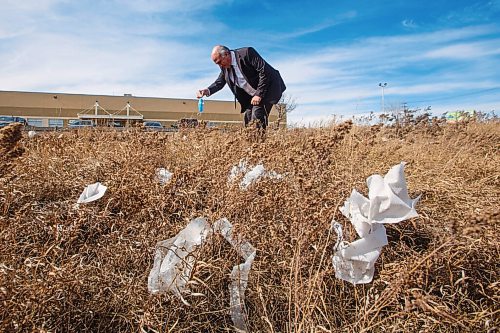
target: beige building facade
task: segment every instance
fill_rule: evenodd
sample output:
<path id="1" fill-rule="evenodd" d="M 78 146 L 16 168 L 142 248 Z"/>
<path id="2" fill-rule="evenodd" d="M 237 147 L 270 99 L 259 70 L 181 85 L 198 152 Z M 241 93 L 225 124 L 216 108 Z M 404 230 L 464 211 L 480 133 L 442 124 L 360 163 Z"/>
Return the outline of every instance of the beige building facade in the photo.
<path id="1" fill-rule="evenodd" d="M 28 92 L 10 91 L 0 91 L 0 116 L 16 116 L 25 118 L 30 126 L 41 127 L 66 127 L 70 121 L 80 119 L 90 119 L 99 125 L 105 125 L 113 122 L 125 126 L 146 121 L 160 121 L 164 127 L 169 127 L 182 119 L 190 118 L 209 123 L 215 126 L 242 125 L 244 116 L 240 113 L 240 106 L 231 101 L 204 100 L 204 109 L 202 113 L 198 113 L 198 99 L 183 99 L 148 97 L 140 97 L 129 94 L 121 96 L 72 94 L 60 93 Z M 277 111 L 273 108 L 269 119 L 270 123 L 277 121 Z"/>

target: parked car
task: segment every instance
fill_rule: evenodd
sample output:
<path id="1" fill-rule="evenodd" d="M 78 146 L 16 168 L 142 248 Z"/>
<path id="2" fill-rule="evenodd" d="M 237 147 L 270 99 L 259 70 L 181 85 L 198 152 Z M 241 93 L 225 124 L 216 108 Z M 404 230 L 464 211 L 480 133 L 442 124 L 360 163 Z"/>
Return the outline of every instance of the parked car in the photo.
<path id="1" fill-rule="evenodd" d="M 91 127 L 95 127 L 95 125 L 93 121 L 91 120 L 74 120 L 69 122 L 69 128 L 78 128 Z"/>
<path id="2" fill-rule="evenodd" d="M 0 116 L 0 128 L 3 127 L 4 127 L 12 123 L 20 123 L 24 125 L 27 125 L 27 122 L 25 118 L 12 116 Z"/>
<path id="3" fill-rule="evenodd" d="M 162 129 L 163 127 L 161 123 L 156 121 L 145 121 L 142 126 L 145 128 L 152 129 Z"/>
<path id="4" fill-rule="evenodd" d="M 110 127 L 124 127 L 123 123 L 118 122 L 114 121 L 116 122 L 111 122 L 107 125 Z"/>

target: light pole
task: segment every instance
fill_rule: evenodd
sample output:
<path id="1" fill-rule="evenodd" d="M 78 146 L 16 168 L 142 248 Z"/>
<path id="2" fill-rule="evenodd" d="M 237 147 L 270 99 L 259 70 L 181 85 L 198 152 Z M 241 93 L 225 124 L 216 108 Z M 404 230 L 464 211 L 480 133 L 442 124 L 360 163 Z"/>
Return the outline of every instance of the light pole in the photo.
<path id="1" fill-rule="evenodd" d="M 382 89 L 382 93 L 381 108 L 383 113 L 385 113 L 384 96 L 384 91 L 386 86 L 387 88 L 387 83 L 379 83 L 379 87 L 383 88 Z"/>

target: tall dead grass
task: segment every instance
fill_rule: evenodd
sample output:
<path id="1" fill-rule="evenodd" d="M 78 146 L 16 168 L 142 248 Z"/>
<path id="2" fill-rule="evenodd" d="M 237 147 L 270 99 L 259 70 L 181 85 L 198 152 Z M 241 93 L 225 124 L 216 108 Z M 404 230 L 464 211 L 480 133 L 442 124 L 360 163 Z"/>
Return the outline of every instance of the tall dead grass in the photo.
<path id="1" fill-rule="evenodd" d="M 155 242 L 175 236 L 193 217 L 204 216 L 211 222 L 226 216 L 235 227 L 235 231 L 258 249 L 245 297 L 251 332 L 432 332 L 497 331 L 499 326 L 499 222 L 500 128 L 499 123 L 450 125 L 436 124 L 403 132 L 379 126 L 360 127 L 347 123 L 326 128 L 270 131 L 262 144 L 247 140 L 253 133 L 243 130 L 222 133 L 215 130 L 188 130 L 172 134 L 151 132 L 91 130 L 44 134 L 31 139 L 4 140 L 0 181 L 0 331 L 103 332 L 133 331 L 148 332 L 219 332 L 231 330 L 228 289 L 230 268 L 242 260 L 224 239 L 217 235 L 199 251 L 190 289 L 205 296 L 186 296 L 192 306 L 186 306 L 173 295 L 151 296 L 147 290 L 147 276 L 152 266 Z M 365 179 L 373 173 L 383 173 L 401 161 L 407 161 L 406 174 L 411 198 L 421 194 L 418 218 L 387 227 L 389 241 L 377 263 L 374 282 L 357 286 L 335 279 L 330 257 L 335 238 L 329 230 L 332 217 L 343 224 L 353 241 L 356 232 L 337 210 L 354 188 L 366 193 Z M 284 180 L 264 179 L 243 192 L 236 184 L 227 184 L 228 171 L 243 158 L 285 175 Z M 75 208 L 74 203 L 85 186 L 100 180 L 109 190 L 101 200 Z M 164 187 L 155 180 L 155 170 L 163 166 L 175 175 Z M 24 153 L 7 153 L 23 147 Z"/>

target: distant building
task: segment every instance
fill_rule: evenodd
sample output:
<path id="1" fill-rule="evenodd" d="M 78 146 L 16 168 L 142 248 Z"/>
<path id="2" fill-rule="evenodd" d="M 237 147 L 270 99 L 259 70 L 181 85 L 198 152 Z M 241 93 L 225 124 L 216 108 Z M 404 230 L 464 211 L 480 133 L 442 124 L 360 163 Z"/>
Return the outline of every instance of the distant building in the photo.
<path id="1" fill-rule="evenodd" d="M 93 120 L 96 124 L 105 125 L 111 123 L 118 123 L 124 126 L 145 121 L 159 121 L 164 126 L 169 127 L 182 119 L 193 118 L 199 121 L 204 121 L 216 126 L 233 125 L 243 125 L 242 117 L 239 105 L 235 106 L 233 101 L 227 101 L 205 100 L 204 111 L 198 114 L 198 101 L 194 99 L 184 99 L 145 97 L 139 97 L 128 94 L 121 96 L 28 92 L 6 91 L 0 91 L 0 115 L 24 117 L 29 125 L 40 127 L 65 127 L 72 121 L 78 119 Z M 277 111 L 273 108 L 269 119 L 272 123 L 277 120 Z"/>

